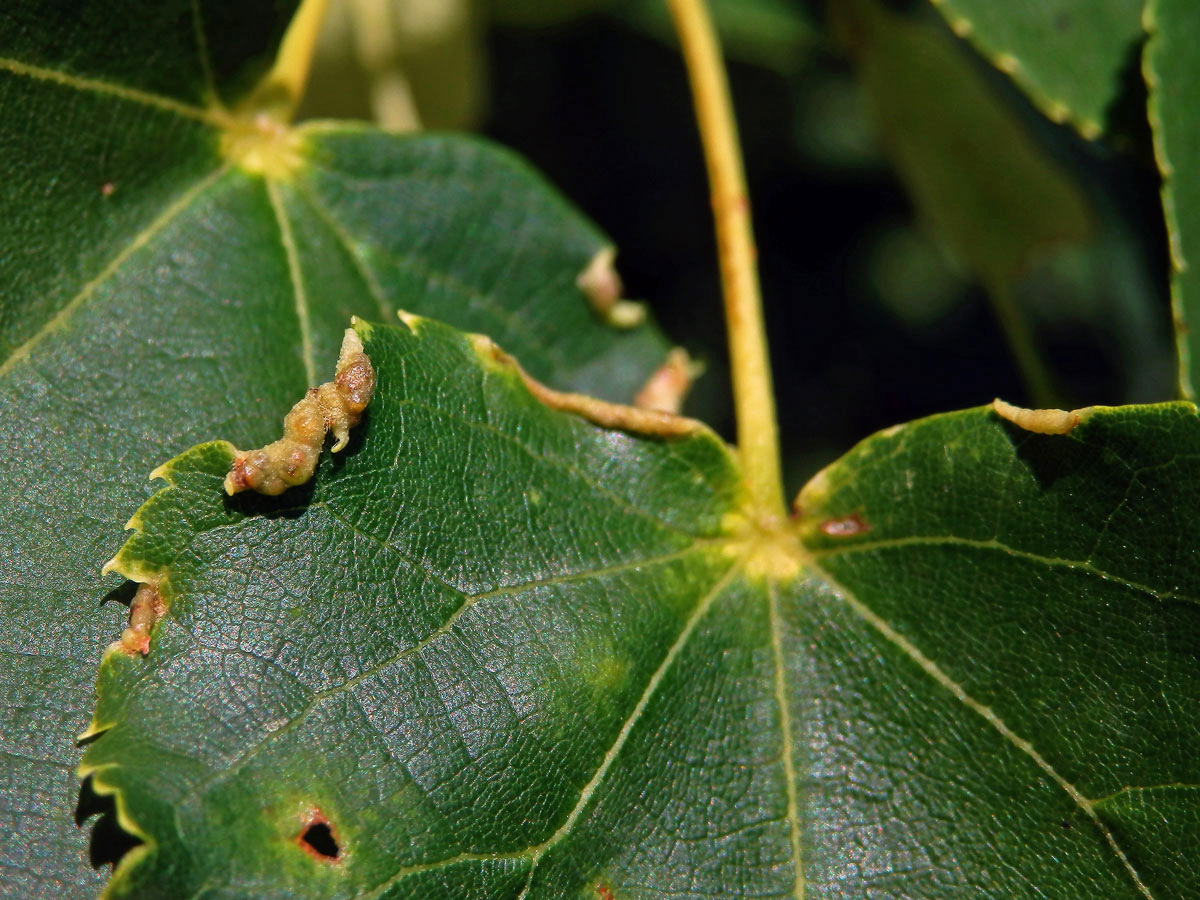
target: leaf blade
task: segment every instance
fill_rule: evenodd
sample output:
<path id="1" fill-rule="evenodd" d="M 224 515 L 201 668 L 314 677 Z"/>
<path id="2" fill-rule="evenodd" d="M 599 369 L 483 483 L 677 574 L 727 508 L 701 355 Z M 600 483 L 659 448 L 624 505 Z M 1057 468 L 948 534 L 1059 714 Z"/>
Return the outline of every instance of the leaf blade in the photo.
<path id="1" fill-rule="evenodd" d="M 1172 266 L 1171 291 L 1179 366 L 1179 383 L 1182 397 L 1194 398 L 1200 355 L 1195 349 L 1196 338 L 1191 335 L 1191 323 L 1195 318 L 1197 287 L 1195 269 L 1188 261 L 1197 257 L 1196 235 L 1200 228 L 1195 211 L 1195 174 L 1200 167 L 1195 141 L 1200 131 L 1200 120 L 1193 114 L 1187 91 L 1197 75 L 1195 59 L 1181 40 L 1196 24 L 1195 8 L 1187 4 L 1167 1 L 1148 4 L 1147 23 L 1151 36 L 1145 48 L 1143 65 L 1149 91 L 1148 108 L 1158 166 L 1163 178 L 1162 197 L 1167 226 Z"/>
<path id="2" fill-rule="evenodd" d="M 0 237 L 0 406 L 8 464 L 1 475 L 0 537 L 12 550 L 0 560 L 0 578 L 6 585 L 0 644 L 6 690 L 0 720 L 11 724 L 0 738 L 0 751 L 15 761 L 0 793 L 18 831 L 31 838 L 0 847 L 0 891 L 33 897 L 90 896 L 100 881 L 88 863 L 87 833 L 72 823 L 77 787 L 70 772 L 79 754 L 72 741 L 86 723 L 94 685 L 89 670 L 118 625 L 124 593 L 98 578 L 99 566 L 120 547 L 112 524 L 148 496 L 142 477 L 159 461 L 216 432 L 247 446 L 261 445 L 306 382 L 305 343 L 287 255 L 265 181 L 229 165 L 222 155 L 222 128 L 209 101 L 235 102 L 266 64 L 259 56 L 286 24 L 284 5 L 206 4 L 201 11 L 210 74 L 192 51 L 181 65 L 159 74 L 145 60 L 197 43 L 192 3 L 158 4 L 151 15 L 131 20 L 107 3 L 80 8 L 79 18 L 44 16 L 25 3 L 0 15 L 0 100 L 9 114 L 0 125 L 5 151 L 0 206 L 15 212 Z M 330 291 L 310 297 L 308 338 L 313 358 L 334 347 L 351 314 L 379 312 L 368 292 Z M 546 217 L 542 257 L 554 256 L 556 226 L 602 246 L 604 239 L 559 200 L 541 198 Z M 107 15 L 127 37 L 99 54 L 77 42 L 92 34 L 74 26 Z M 512 206 L 548 188 L 504 157 Z M 310 242 L 302 266 L 310 274 L 338 264 L 328 242 Z M 654 331 L 632 337 L 645 372 L 666 348 Z M 543 304 L 584 303 L 575 285 L 546 294 Z M 310 209 L 290 224 L 297 237 L 316 228 Z M 596 359 L 616 359 L 602 349 L 606 328 L 589 319 L 584 325 L 601 333 Z M 486 149 L 473 151 L 477 169 L 485 173 L 492 158 Z M 622 377 L 638 378 L 636 365 Z"/>
<path id="3" fill-rule="evenodd" d="M 1193 526 L 1181 506 L 1160 503 L 1164 488 L 1191 483 L 1184 473 L 1195 467 L 1196 412 L 1190 403 L 1146 407 L 1098 408 L 1069 436 L 1040 436 L 998 423 L 984 410 L 940 416 L 891 430 L 867 441 L 807 487 L 800 500 L 809 516 L 805 531 L 821 570 L 847 589 L 849 602 L 873 626 L 1031 761 L 1078 809 L 1062 818 L 1064 832 L 1083 821 L 1140 896 L 1152 895 L 1147 880 L 1177 882 L 1180 860 L 1126 828 L 1120 842 L 1099 808 L 1104 797 L 1128 785 L 1193 779 L 1197 723 L 1170 710 L 1194 691 L 1200 673 L 1185 647 L 1197 628 Z M 865 526 L 849 537 L 821 526 L 852 515 Z M 980 464 L 993 471 L 992 480 L 973 483 L 967 474 Z M 921 506 L 894 502 L 911 491 L 932 499 Z M 942 454 L 919 452 L 920 441 L 945 449 Z"/>
<path id="4" fill-rule="evenodd" d="M 275 569 L 317 566 L 302 577 L 323 589 L 334 589 L 339 575 L 368 557 L 384 567 L 373 577 L 359 577 L 357 591 L 379 612 L 400 602 L 402 615 L 388 618 L 409 633 L 391 636 L 371 628 L 369 618 L 345 638 L 359 637 L 365 647 L 348 646 L 343 654 L 319 654 L 320 663 L 286 652 L 272 664 L 244 657 L 259 684 L 275 685 L 274 697 L 264 688 L 258 703 L 276 709 L 271 715 L 256 706 L 233 713 L 213 708 L 200 755 L 213 761 L 203 776 L 172 771 L 169 779 L 174 797 L 166 803 L 146 797 L 133 761 L 182 752 L 189 742 L 170 738 L 166 747 L 117 750 L 126 740 L 140 741 L 141 724 L 148 724 L 155 715 L 147 706 L 122 707 L 129 695 L 121 692 L 126 679 L 140 680 L 142 661 L 111 651 L 105 659 L 96 729 L 113 726 L 88 749 L 84 765 L 102 791 L 118 790 L 122 806 L 146 799 L 157 829 L 139 828 L 151 841 L 137 865 L 123 866 L 116 879 L 133 878 L 142 890 L 164 890 L 183 897 L 198 887 L 185 876 L 156 888 L 173 869 L 176 856 L 187 856 L 183 846 L 212 846 L 209 840 L 162 835 L 163 822 L 175 821 L 177 809 L 187 829 L 207 829 L 206 823 L 230 821 L 229 804 L 263 806 L 241 779 L 258 785 L 282 764 L 272 750 L 262 750 L 269 738 L 263 735 L 227 769 L 222 769 L 221 735 L 232 728 L 269 731 L 286 760 L 312 743 L 321 747 L 330 728 L 360 749 L 355 757 L 379 759 L 371 769 L 348 781 L 345 772 L 332 781 L 306 775 L 276 786 L 289 797 L 304 783 L 308 790 L 299 806 L 318 805 L 346 838 L 347 853 L 358 854 L 353 883 L 361 889 L 428 871 L 438 861 L 462 862 L 468 856 L 483 864 L 485 855 L 529 856 L 569 816 L 576 801 L 572 784 L 586 790 L 585 781 L 601 764 L 608 742 L 602 735 L 617 733 L 625 711 L 638 709 L 639 685 L 656 683 L 650 668 L 661 652 L 631 656 L 621 645 L 667 646 L 676 630 L 688 634 L 688 611 L 702 592 L 688 587 L 716 580 L 718 572 L 728 572 L 735 562 L 708 541 L 736 489 L 729 479 L 730 462 L 719 442 L 708 434 L 674 443 L 631 441 L 540 406 L 512 371 L 500 370 L 478 356 L 473 344 L 443 327 L 421 319 L 417 335 L 407 335 L 402 328 L 370 327 L 363 339 L 381 377 L 368 424 L 393 438 L 400 423 L 406 435 L 402 458 L 391 462 L 389 471 L 406 473 L 400 482 L 383 480 L 378 473 L 395 455 L 387 444 L 372 452 L 364 448 L 339 466 L 326 460 L 305 517 L 318 516 L 325 525 L 304 525 L 341 532 L 339 543 L 351 555 L 332 566 L 306 552 L 290 555 L 283 535 L 292 527 L 293 519 L 261 519 L 224 503 L 218 487 L 232 456 L 225 444 L 202 445 L 175 462 L 164 472 L 174 485 L 154 497 L 136 520 L 142 531 L 132 537 L 117 565 L 130 576 L 163 578 L 159 583 L 182 622 L 201 607 L 205 595 L 225 595 L 231 585 L 190 580 L 188 558 L 205 558 L 206 533 L 215 534 L 217 548 L 230 527 L 237 526 L 245 537 L 241 547 L 272 557 L 252 564 L 253 556 L 228 561 L 235 571 L 251 572 L 263 564 Z M 413 715 L 431 715 L 432 706 L 418 698 L 409 711 L 374 696 L 388 684 L 423 683 L 422 670 L 433 672 L 464 667 L 490 682 L 492 677 L 478 671 L 469 654 L 455 662 L 456 652 L 427 658 L 426 649 L 456 645 L 466 627 L 483 628 L 494 643 L 508 628 L 531 643 L 518 656 L 534 655 L 560 674 L 551 680 L 563 695 L 553 704 L 559 709 L 584 708 L 590 719 L 573 743 L 563 739 L 572 730 L 563 722 L 542 721 L 525 742 L 507 745 L 489 723 L 495 715 L 506 721 L 517 712 L 511 699 L 483 698 L 482 725 L 458 724 L 458 739 L 442 728 L 435 729 L 444 758 L 423 750 L 414 762 L 415 746 L 401 753 L 411 731 L 402 724 Z M 387 792 L 400 806 L 384 817 L 391 822 L 402 809 L 429 822 L 427 838 L 408 849 L 405 837 L 374 832 L 353 819 L 362 809 L 338 809 L 345 801 L 333 788 L 352 797 L 374 795 L 382 787 L 371 787 L 371 777 L 394 787 Z M 231 879 L 261 867 L 282 865 L 296 877 L 312 878 L 312 873 L 276 850 L 280 840 L 262 832 L 292 827 L 297 803 L 278 799 L 265 805 L 280 815 L 264 826 L 256 815 L 258 841 L 247 841 L 249 854 L 230 863 Z M 640 594 L 678 599 L 650 616 L 619 615 L 614 609 L 579 635 L 565 630 L 556 598 L 568 588 L 588 593 L 598 615 L 612 596 L 626 596 L 622 603 L 636 609 Z M 202 624 L 210 612 L 195 612 L 200 617 L 178 631 L 161 628 L 154 640 L 159 653 L 169 660 L 220 651 L 244 658 L 214 630 L 215 620 Z M 468 489 L 457 501 L 435 489 L 430 497 L 430 485 L 442 481 L 453 494 L 461 491 L 461 469 L 445 466 L 447 453 L 453 457 L 465 452 L 510 456 L 522 463 L 513 477 L 489 478 L 483 495 Z M 445 511 L 468 501 L 478 524 L 474 538 L 490 548 L 477 560 L 466 560 L 453 548 L 430 546 L 424 536 L 436 515 L 448 522 Z M 531 525 L 512 520 L 507 506 L 523 495 L 522 505 L 536 509 L 541 529 L 568 536 L 549 557 L 531 557 L 519 538 Z M 360 489 L 388 491 L 408 509 L 402 530 L 392 520 L 376 522 L 369 503 L 366 508 L 352 498 Z M 504 610 L 516 595 L 535 598 L 534 609 L 512 615 L 499 631 L 490 623 L 474 621 L 485 605 Z M 691 483 L 697 500 L 689 509 L 662 508 L 668 495 L 650 488 L 661 479 Z M 390 735 L 401 742 L 390 750 L 393 763 L 389 769 L 378 748 L 366 747 L 342 722 L 343 715 L 387 742 Z M 584 476 L 569 459 L 591 459 L 596 453 L 629 461 L 612 475 Z M 553 748 L 570 749 L 566 758 L 557 758 L 553 774 L 539 776 L 540 789 L 532 791 L 522 785 L 523 773 L 544 771 L 532 763 Z M 200 663 L 193 660 L 162 676 L 169 691 L 184 690 Z M 507 412 L 522 423 L 511 438 L 496 433 L 492 408 L 502 409 L 505 397 L 512 408 Z M 305 620 L 285 615 L 261 636 L 271 644 Z M 430 389 L 430 380 L 448 401 L 442 410 L 435 410 L 412 398 Z M 444 432 L 464 419 L 482 436 L 474 442 Z M 628 500 L 630 473 L 642 471 L 636 496 L 644 510 Z M 330 752 L 316 768 L 344 767 L 348 757 Z M 462 781 L 490 786 L 483 797 L 462 792 Z M 524 715 L 537 724 L 549 714 L 530 698 L 533 704 Z M 502 659 L 518 650 L 506 640 L 484 656 L 499 652 Z M 540 623 L 556 644 L 545 644 L 526 616 Z M 395 793 L 394 779 L 428 786 Z M 245 600 L 271 616 L 275 601 Z M 270 731 L 264 719 L 283 718 L 286 724 Z M 339 497 L 338 484 L 355 486 L 349 498 Z M 153 790 L 167 787 L 161 778 L 150 773 Z M 409 759 L 410 772 L 394 766 L 398 758 Z M 429 433 L 442 439 L 425 451 Z M 287 590 L 278 599 L 295 609 Z M 340 881 L 323 883 L 328 890 L 347 885 Z M 520 672 L 531 672 L 529 659 L 519 665 Z M 218 644 L 204 651 L 205 635 Z M 571 658 L 568 649 L 585 655 L 583 661 Z M 177 851 L 174 856 L 155 850 L 156 846 Z M 188 787 L 193 778 L 201 778 L 202 787 Z M 410 669 L 410 660 L 423 660 L 419 668 Z M 651 467 L 639 461 L 643 457 L 656 463 Z M 166 735 L 157 725 L 149 733 Z M 597 515 L 605 530 L 596 531 Z M 450 721 L 457 721 L 452 708 L 448 709 Z M 346 610 L 353 620 L 362 613 Z M 715 478 L 715 495 L 707 480 Z M 537 448 L 533 455 L 520 445 Z M 368 821 L 377 815 L 366 809 Z M 337 704 L 334 718 L 328 708 Z"/>
<path id="5" fill-rule="evenodd" d="M 508 897 L 687 895 L 859 896 L 865 884 L 906 896 L 954 897 L 981 885 L 1001 896 L 1134 897 L 1186 882 L 1190 794 L 1165 796 L 1141 814 L 1113 786 L 1194 783 L 1197 722 L 1177 715 L 1200 682 L 1193 646 L 1198 623 L 1192 592 L 1195 536 L 1188 503 L 1161 504 L 1166 484 L 1191 484 L 1199 422 L 1190 403 L 1093 410 L 1069 436 L 1029 435 L 983 409 L 932 417 L 867 439 L 802 493 L 798 529 L 810 555 L 808 573 L 789 581 L 747 565 L 757 550 L 737 528 L 738 473 L 711 437 L 638 442 L 543 408 L 455 331 L 420 319 L 416 335 L 374 325 L 366 342 L 382 378 L 357 456 L 323 463 L 309 499 L 236 511 L 219 499 L 227 452 L 202 473 L 183 457 L 176 465 L 196 481 L 165 519 L 150 502 L 129 545 L 129 573 L 167 576 L 175 603 L 146 661 L 110 655 L 102 671 L 101 735 L 85 761 L 154 828 L 160 859 L 126 866 L 119 882 L 144 897 L 163 889 L 188 897 L 196 882 L 167 871 L 168 849 L 202 845 L 213 853 L 200 869 L 231 873 L 218 890 L 295 893 L 316 877 L 322 896 L 449 896 L 478 887 Z M 315 804 L 346 839 L 336 874 L 294 848 L 300 810 Z M 336 663 L 379 640 L 405 641 L 361 677 Z M 294 679 L 335 691 L 318 721 L 287 711 L 308 704 Z M 160 759 L 171 747 L 204 757 L 146 775 L 127 760 Z M 134 567 L 158 533 L 176 548 L 143 573 Z M 237 653 L 245 672 L 203 658 L 205 640 Z M 269 722 L 282 736 L 267 751 L 240 736 Z M 448 428 L 465 416 L 495 439 L 489 446 Z M 586 459 L 593 478 L 562 472 L 559 453 Z M 403 567 L 445 602 L 393 579 Z M 251 684 L 259 706 L 246 726 L 244 694 Z M 419 657 L 424 673 L 384 674 Z M 1185 822 L 1182 833 L 1155 818 L 1169 810 Z M 607 560 L 600 570 L 573 553 L 582 548 Z M 526 519 L 532 495 L 546 517 Z M 1154 554 L 1119 551 L 1135 539 Z M 468 607 L 454 591 L 482 591 Z M 388 606 L 382 630 L 368 616 Z"/>
<path id="6" fill-rule="evenodd" d="M 957 34 L 971 40 L 997 67 L 1011 75 L 1045 113 L 1057 122 L 1072 121 L 1089 140 L 1104 132 L 1106 113 L 1119 92 L 1121 74 L 1141 37 L 1142 0 L 1107 0 L 1097 3 L 1082 3 L 1077 0 L 1053 0 L 1049 2 L 1017 2 L 1001 5 L 974 0 L 934 0 Z"/>

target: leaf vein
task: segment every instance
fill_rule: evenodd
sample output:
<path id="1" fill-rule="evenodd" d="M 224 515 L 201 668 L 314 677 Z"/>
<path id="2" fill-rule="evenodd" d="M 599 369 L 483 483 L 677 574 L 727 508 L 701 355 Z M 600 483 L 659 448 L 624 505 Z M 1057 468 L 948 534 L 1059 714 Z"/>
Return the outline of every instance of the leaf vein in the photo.
<path id="1" fill-rule="evenodd" d="M 716 600 L 734 580 L 744 566 L 745 560 L 740 558 L 730 565 L 709 591 L 698 602 L 660 664 L 647 683 L 644 690 L 591 779 L 582 789 L 578 801 L 561 826 L 543 842 L 527 849 L 532 853 L 531 867 L 518 900 L 526 900 L 538 865 L 547 852 L 567 837 L 623 748 L 634 728 L 640 720 L 675 661 L 686 647 L 698 624 L 704 619 Z"/>
<path id="2" fill-rule="evenodd" d="M 29 356 L 32 351 L 44 338 L 64 324 L 79 307 L 89 299 L 108 279 L 112 277 L 133 254 L 144 247 L 174 219 L 183 212 L 203 193 L 214 184 L 229 170 L 226 164 L 216 169 L 187 189 L 161 213 L 125 245 L 102 270 L 82 287 L 77 294 L 43 324 L 30 338 L 14 349 L 0 365 L 0 376 L 4 375 L 19 362 Z"/>
<path id="3" fill-rule="evenodd" d="M 50 83 L 87 93 L 92 93 L 115 97 L 127 101 L 165 111 L 218 128 L 222 125 L 221 119 L 212 111 L 165 96 L 97 79 L 74 75 L 0 56 L 0 70 L 19 76 Z"/>
<path id="4" fill-rule="evenodd" d="M 1030 742 L 1013 731 L 992 708 L 981 703 L 913 643 L 863 602 L 852 592 L 841 585 L 814 560 L 812 564 L 859 617 L 910 659 L 934 681 L 973 712 L 981 717 L 1007 741 L 1031 759 L 1042 772 L 1068 795 L 1076 805 L 1094 824 L 1138 890 L 1146 900 L 1155 899 L 1112 832 L 1102 820 L 1095 808 L 1095 802 L 1086 797 L 1051 764 Z"/>
<path id="5" fill-rule="evenodd" d="M 375 274 L 355 250 L 352 242 L 353 238 L 314 192 L 301 181 L 296 181 L 292 185 L 329 229 L 343 248 L 377 305 L 383 321 L 393 320 L 394 309 L 387 299 Z"/>
<path id="6" fill-rule="evenodd" d="M 782 628 L 776 584 L 772 580 L 768 585 L 768 600 L 773 659 L 774 664 L 775 696 L 779 711 L 782 736 L 782 756 L 781 761 L 785 776 L 787 813 L 793 865 L 793 895 L 796 900 L 804 900 L 806 889 L 800 843 L 800 829 L 791 718 L 782 643 Z"/>
<path id="7" fill-rule="evenodd" d="M 276 219 L 280 234 L 280 240 L 285 253 L 292 288 L 295 307 L 301 338 L 301 351 L 308 387 L 315 387 L 317 382 L 308 300 L 304 285 L 302 267 L 290 222 L 280 196 L 278 184 L 273 179 L 267 179 L 265 183 L 268 196 Z"/>
<path id="8" fill-rule="evenodd" d="M 364 246 L 371 246 L 379 256 L 387 258 L 397 267 L 423 280 L 427 289 L 436 284 L 461 295 L 469 306 L 481 307 L 504 323 L 504 327 L 517 334 L 539 355 L 551 361 L 553 369 L 566 368 L 576 362 L 567 358 L 563 346 L 544 341 L 537 332 L 527 326 L 527 320 L 517 312 L 496 301 L 487 293 L 467 283 L 448 268 L 438 268 L 421 263 L 413 256 L 384 249 L 368 239 L 356 236 L 349 227 L 343 226 L 344 233 Z M 309 159 L 312 167 L 323 170 L 332 178 L 353 184 L 376 185 L 377 179 L 358 179 L 326 165 L 315 159 Z M 391 184 L 391 179 L 385 179 L 384 183 Z"/>
<path id="9" fill-rule="evenodd" d="M 179 809 L 186 803 L 197 797 L 219 780 L 234 775 L 277 738 L 294 730 L 324 701 L 351 690 L 359 684 L 404 659 L 419 654 L 439 637 L 449 632 L 457 620 L 478 601 L 499 595 L 516 593 L 526 588 L 535 588 L 547 582 L 532 582 L 526 585 L 512 586 L 499 591 L 473 596 L 464 595 L 465 602 L 449 616 L 445 622 L 420 641 L 365 669 L 357 675 L 334 687 L 319 691 L 311 691 L 309 698 L 287 723 L 263 737 L 221 770 L 212 774 L 187 792 L 176 805 Z M 665 564 L 699 551 L 697 547 L 689 548 L 662 556 L 575 574 L 556 579 L 555 583 L 583 580 L 634 569 Z M 205 645 L 191 635 L 196 646 L 213 651 L 247 656 L 272 665 L 276 664 L 259 656 L 240 649 L 223 650 Z"/>
<path id="10" fill-rule="evenodd" d="M 1162 591 L 1141 583 L 1112 574 L 1096 567 L 1088 560 L 1074 560 L 1047 556 L 1014 548 L 994 539 L 986 540 L 963 538 L 951 535 L 938 536 L 913 536 L 865 542 L 851 546 L 810 550 L 814 560 L 834 558 L 865 552 L 872 552 L 910 546 L 957 546 L 1002 552 L 1006 554 L 1056 568 L 1065 568 L 1087 574 L 1149 595 L 1159 600 L 1181 600 L 1200 604 L 1200 597 L 1174 591 Z"/>

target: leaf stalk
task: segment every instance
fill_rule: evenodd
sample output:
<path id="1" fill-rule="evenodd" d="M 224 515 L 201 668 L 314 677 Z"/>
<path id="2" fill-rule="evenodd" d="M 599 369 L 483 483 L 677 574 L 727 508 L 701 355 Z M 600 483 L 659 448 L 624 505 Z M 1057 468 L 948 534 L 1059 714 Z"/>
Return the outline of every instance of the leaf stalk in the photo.
<path id="1" fill-rule="evenodd" d="M 703 0 L 667 0 L 680 42 L 689 77 L 711 191 L 728 334 L 739 453 L 753 514 L 764 525 L 776 526 L 786 514 L 781 475 L 777 424 L 748 195 L 736 124 L 733 114 L 727 77 L 716 32 Z"/>
<path id="2" fill-rule="evenodd" d="M 304 95 L 323 21 L 329 5 L 329 0 L 302 0 L 283 38 L 273 66 L 248 98 L 246 107 L 256 112 L 268 112 L 275 120 L 285 123 L 290 122 Z"/>

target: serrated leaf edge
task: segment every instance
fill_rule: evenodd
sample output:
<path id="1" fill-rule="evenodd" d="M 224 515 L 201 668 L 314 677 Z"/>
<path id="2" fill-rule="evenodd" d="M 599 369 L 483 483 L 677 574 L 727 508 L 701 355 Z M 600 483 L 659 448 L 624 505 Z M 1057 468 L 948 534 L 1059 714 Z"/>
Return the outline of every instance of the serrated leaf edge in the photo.
<path id="1" fill-rule="evenodd" d="M 996 69 L 1009 78 L 1034 104 L 1040 111 L 1056 124 L 1069 125 L 1087 141 L 1096 141 L 1103 133 L 1104 127 L 1102 123 L 1074 111 L 1068 103 L 1056 98 L 1041 85 L 1038 80 L 1028 75 L 1020 58 L 1008 52 L 998 49 L 986 41 L 979 39 L 975 33 L 973 21 L 967 16 L 957 13 L 948 6 L 949 0 L 931 0 L 933 6 L 941 15 L 956 37 L 966 42 Z"/>
<path id="2" fill-rule="evenodd" d="M 415 338 L 430 327 L 449 329 L 468 344 L 481 370 L 503 377 L 531 399 L 565 415 L 583 418 L 595 425 L 629 431 L 653 438 L 697 437 L 710 439 L 731 455 L 730 447 L 704 423 L 678 416 L 686 425 L 682 432 L 661 434 L 651 428 L 648 435 L 638 429 L 598 422 L 585 411 L 573 408 L 573 398 L 637 413 L 647 412 L 578 395 L 563 395 L 526 375 L 515 359 L 499 349 L 488 337 L 459 330 L 429 318 L 398 310 L 398 318 Z M 170 567 L 152 568 L 139 564 L 135 551 L 138 538 L 145 533 L 148 512 L 158 505 L 164 495 L 178 488 L 177 473 L 188 461 L 209 450 L 219 447 L 232 463 L 236 449 L 229 441 L 217 440 L 194 445 L 152 470 L 149 479 L 167 482 L 141 505 L 125 525 L 132 534 L 101 571 L 112 572 L 138 583 L 156 582 L 169 611 L 175 597 L 170 578 Z M 136 867 L 157 850 L 159 844 L 133 817 L 126 794 L 120 787 L 104 779 L 103 772 L 120 768 L 121 762 L 88 763 L 86 752 L 76 771 L 81 780 L 90 776 L 96 793 L 113 798 L 120 827 L 143 843 L 127 852 L 116 865 L 100 896 L 104 900 L 117 896 Z M 726 535 L 711 542 L 723 545 L 730 565 L 713 589 L 698 605 L 676 644 L 681 644 L 713 601 L 738 573 L 752 574 L 756 536 L 745 537 L 728 531 L 732 519 L 721 524 Z M 548 840 L 515 856 L 532 860 L 530 880 L 539 857 L 568 832 L 585 807 L 595 785 L 610 766 L 616 751 L 612 747 L 565 824 Z M 79 736 L 78 741 L 94 741 L 124 720 L 101 720 L 98 705 L 87 728 Z M 105 650 L 99 666 L 101 675 L 107 665 L 140 665 L 143 661 L 119 651 L 116 641 Z M 398 877 L 432 869 L 461 859 L 457 858 L 401 869 Z M 368 340 L 375 326 L 355 316 L 351 325 L 364 340 Z M 538 388 L 550 394 L 572 398 L 560 405 L 540 397 Z M 658 670 L 646 687 L 651 694 L 662 677 Z M 666 668 L 680 649 L 674 645 L 661 667 Z M 618 750 L 633 722 L 628 722 L 618 737 Z M 648 699 L 643 697 L 635 711 L 636 720 Z M 160 618 L 151 631 L 151 647 L 160 622 Z M 800 547 L 789 535 L 790 546 Z"/>

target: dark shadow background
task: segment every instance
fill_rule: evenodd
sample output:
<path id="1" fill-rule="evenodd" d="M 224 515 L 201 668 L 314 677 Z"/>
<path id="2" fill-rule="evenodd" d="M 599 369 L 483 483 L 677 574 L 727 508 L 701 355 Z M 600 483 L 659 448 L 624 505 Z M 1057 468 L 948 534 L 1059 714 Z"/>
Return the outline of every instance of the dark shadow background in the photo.
<path id="1" fill-rule="evenodd" d="M 795 491 L 816 469 L 877 429 L 920 416 L 990 402 L 995 395 L 1028 406 L 1029 399 L 986 295 L 967 275 L 922 250 L 913 207 L 872 135 L 869 118 L 856 102 L 850 65 L 826 42 L 814 48 L 791 72 L 734 60 L 729 67 L 752 200 L 789 491 Z M 613 17 L 593 14 L 551 27 L 492 26 L 487 33 L 489 102 L 484 132 L 523 154 L 616 240 L 628 297 L 647 299 L 663 330 L 709 366 L 687 409 L 732 436 L 720 295 L 706 181 L 684 71 L 673 46 Z M 1138 71 L 1131 65 L 1122 96 L 1111 111 L 1107 141 L 1095 145 L 1046 120 L 996 71 L 975 61 L 1040 142 L 1096 199 L 1101 215 L 1143 272 L 1145 289 L 1128 302 L 1152 306 L 1160 358 L 1133 373 L 1122 359 L 1120 335 L 1106 331 L 1102 320 L 1073 308 L 1041 325 L 1038 336 L 1067 405 L 1168 399 L 1173 396 L 1165 240 Z M 910 315 L 887 298 L 897 274 L 879 273 L 882 264 L 917 284 L 899 294 L 938 297 L 935 314 Z M 922 251 L 911 259 L 881 263 L 882 253 L 896 235 Z M 1034 293 L 1040 298 L 1063 287 L 1053 279 Z"/>

